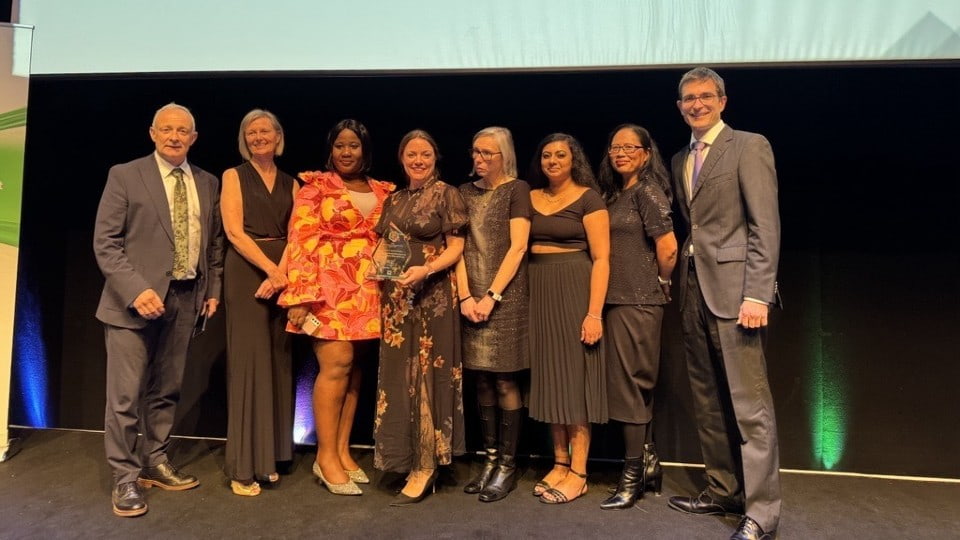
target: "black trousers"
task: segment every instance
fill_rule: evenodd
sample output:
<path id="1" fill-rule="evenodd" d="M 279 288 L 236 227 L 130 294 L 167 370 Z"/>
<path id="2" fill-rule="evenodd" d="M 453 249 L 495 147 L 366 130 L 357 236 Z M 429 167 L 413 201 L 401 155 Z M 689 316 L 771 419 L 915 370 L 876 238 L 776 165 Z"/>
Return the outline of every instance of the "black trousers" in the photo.
<path id="1" fill-rule="evenodd" d="M 132 329 L 105 325 L 107 357 L 105 421 L 105 448 L 107 460 L 117 484 L 136 480 L 142 467 L 156 466 L 167 461 L 166 453 L 179 399 L 188 347 L 196 318 L 195 292 L 194 282 L 172 282 L 164 301 L 165 313 L 159 318 L 151 321 L 142 329 Z M 138 431 L 144 436 L 138 442 Z"/>
<path id="2" fill-rule="evenodd" d="M 747 515 L 759 523 L 766 532 L 778 529 L 781 504 L 778 439 L 772 396 L 770 391 L 763 348 L 765 329 L 751 330 L 737 325 L 736 319 L 718 319 L 708 308 L 702 294 L 695 269 L 691 268 L 687 278 L 684 303 L 681 307 L 682 330 L 685 347 L 685 354 L 708 483 L 708 490 L 715 496 L 743 503 Z"/>

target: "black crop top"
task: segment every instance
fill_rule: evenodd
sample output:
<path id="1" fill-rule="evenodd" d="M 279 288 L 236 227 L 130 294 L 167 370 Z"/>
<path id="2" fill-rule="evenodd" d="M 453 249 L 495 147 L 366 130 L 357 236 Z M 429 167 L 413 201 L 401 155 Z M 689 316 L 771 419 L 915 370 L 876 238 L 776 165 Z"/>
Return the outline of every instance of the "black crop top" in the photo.
<path id="1" fill-rule="evenodd" d="M 599 194 L 594 189 L 586 189 L 579 198 L 562 209 L 550 215 L 544 215 L 532 207 L 530 240 L 532 245 L 542 245 L 574 249 L 583 251 L 588 249 L 586 234 L 583 224 L 583 217 L 599 210 L 606 210 L 606 206 Z"/>

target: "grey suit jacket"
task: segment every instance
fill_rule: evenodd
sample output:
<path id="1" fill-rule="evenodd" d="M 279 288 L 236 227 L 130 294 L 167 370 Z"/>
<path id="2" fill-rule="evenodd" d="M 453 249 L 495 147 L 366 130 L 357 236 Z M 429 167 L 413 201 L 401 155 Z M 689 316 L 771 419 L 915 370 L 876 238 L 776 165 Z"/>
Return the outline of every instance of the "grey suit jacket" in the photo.
<path id="1" fill-rule="evenodd" d="M 96 260 L 106 280 L 96 315 L 104 323 L 125 328 L 142 328 L 148 323 L 131 306 L 138 295 L 151 287 L 161 298 L 165 298 L 172 277 L 174 237 L 168 201 L 154 154 L 130 162 L 114 166 L 110 170 L 97 213 L 93 243 Z M 222 285 L 223 236 L 219 205 L 219 183 L 216 177 L 191 164 L 200 204 L 202 241 L 197 274 L 196 299 L 198 311 L 206 298 L 219 298 Z"/>
<path id="2" fill-rule="evenodd" d="M 684 165 L 690 150 L 687 146 L 672 158 L 673 177 L 682 217 L 689 225 L 689 235 L 681 252 L 685 257 L 693 243 L 697 277 L 708 308 L 719 318 L 736 319 L 744 296 L 774 304 L 777 300 L 776 282 L 780 245 L 780 225 L 774 157 L 769 143 L 763 135 L 735 130 L 726 125 L 714 142 L 701 168 L 698 184 L 691 199 L 683 179 Z M 681 307 L 684 299 L 688 265 L 681 264 Z"/>

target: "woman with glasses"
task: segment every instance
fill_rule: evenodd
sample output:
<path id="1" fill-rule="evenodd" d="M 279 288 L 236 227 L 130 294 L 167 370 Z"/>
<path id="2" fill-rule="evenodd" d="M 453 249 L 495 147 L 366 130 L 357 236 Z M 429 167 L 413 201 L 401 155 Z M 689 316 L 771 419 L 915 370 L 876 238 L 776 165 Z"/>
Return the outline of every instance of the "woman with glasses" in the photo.
<path id="1" fill-rule="evenodd" d="M 278 169 L 274 159 L 284 151 L 284 134 L 277 117 L 268 111 L 256 109 L 246 114 L 241 123 L 238 137 L 239 151 L 245 160 L 243 164 L 223 172 L 220 205 L 225 232 L 229 243 L 224 265 L 224 297 L 226 313 L 228 420 L 224 467 L 234 494 L 255 497 L 261 490 L 258 478 L 267 482 L 278 482 L 277 462 L 292 460 L 293 386 L 289 337 L 284 330 L 284 312 L 271 299 L 287 286 L 285 255 L 287 227 L 298 185 L 291 176 Z"/>
<path id="2" fill-rule="evenodd" d="M 525 258 L 530 227 L 530 190 L 526 182 L 518 179 L 515 153 L 511 132 L 504 127 L 487 127 L 474 136 L 470 154 L 473 159 L 473 172 L 479 179 L 459 187 L 469 213 L 469 224 L 463 256 L 456 269 L 461 314 L 466 320 L 463 327 L 463 365 L 475 374 L 482 439 L 486 454 L 484 466 L 476 477 L 463 488 L 466 493 L 479 494 L 479 501 L 492 502 L 505 498 L 516 486 L 517 476 L 515 458 L 522 417 L 522 400 L 518 379 L 522 371 L 529 368 L 528 341 L 528 294 Z"/>
<path id="3" fill-rule="evenodd" d="M 361 123 L 350 118 L 337 123 L 327 134 L 327 171 L 308 171 L 299 174 L 305 184 L 299 193 L 290 227 L 289 269 L 290 285 L 280 299 L 281 305 L 290 306 L 288 331 L 308 334 L 320 368 L 312 392 L 318 450 L 312 471 L 330 492 L 339 495 L 361 495 L 358 484 L 369 483 L 369 478 L 349 453 L 350 436 L 360 390 L 362 372 L 353 362 L 362 346 L 375 344 L 374 340 L 380 337 L 378 283 L 365 277 L 377 239 L 374 227 L 378 222 L 392 184 L 371 178 L 372 150 L 368 129 Z"/>
<path id="4" fill-rule="evenodd" d="M 610 419 L 622 422 L 625 445 L 625 464 L 615 493 L 600 504 L 603 509 L 631 508 L 649 487 L 659 495 L 662 483 L 662 472 L 652 439 L 653 394 L 658 375 L 663 307 L 670 299 L 670 277 L 676 261 L 677 245 L 671 218 L 671 194 L 668 174 L 655 143 L 646 129 L 634 124 L 621 124 L 608 137 L 608 151 L 600 166 L 598 179 L 610 216 L 611 275 L 606 295 L 605 322 L 606 331 L 607 393 Z"/>
<path id="5" fill-rule="evenodd" d="M 605 423 L 608 417 L 604 358 L 601 338 L 603 334 L 602 313 L 609 272 L 609 213 L 595 186 L 594 178 L 580 143 L 570 135 L 555 132 L 542 140 L 531 164 L 532 204 L 529 266 L 531 386 L 529 410 L 532 418 L 551 424 L 555 464 L 550 472 L 535 486 L 534 492 L 544 504 L 568 503 L 587 492 L 586 467 L 590 441 L 590 423 Z"/>
<path id="6" fill-rule="evenodd" d="M 433 489 L 439 465 L 451 464 L 452 456 L 464 453 L 460 329 L 455 282 L 451 271 L 463 251 L 463 230 L 467 222 L 467 211 L 459 191 L 441 180 L 436 164 L 439 157 L 435 140 L 426 131 L 414 130 L 402 137 L 398 153 L 408 184 L 387 199 L 376 233 L 400 244 L 409 246 L 409 261 L 405 271 L 396 279 L 381 280 L 381 314 L 383 332 L 381 344 L 375 425 L 375 466 L 383 471 L 408 472 L 406 484 L 390 505 L 401 506 L 419 502 Z"/>

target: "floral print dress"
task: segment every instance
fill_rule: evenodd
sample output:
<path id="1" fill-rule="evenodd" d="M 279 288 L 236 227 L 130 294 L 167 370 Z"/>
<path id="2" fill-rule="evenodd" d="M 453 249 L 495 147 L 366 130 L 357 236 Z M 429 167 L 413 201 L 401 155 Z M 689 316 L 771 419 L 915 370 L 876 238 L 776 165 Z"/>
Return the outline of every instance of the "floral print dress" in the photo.
<path id="1" fill-rule="evenodd" d="M 464 453 L 462 389 L 459 316 L 453 266 L 433 274 L 414 287 L 402 287 L 391 281 L 381 281 L 381 317 L 383 334 L 380 351 L 377 406 L 374 427 L 375 451 L 375 467 L 382 470 L 400 472 L 429 469 L 450 463 L 452 456 Z M 375 230 L 382 235 L 393 225 L 409 236 L 412 255 L 408 266 L 422 265 L 437 258 L 445 248 L 445 234 L 459 234 L 467 221 L 466 205 L 457 189 L 439 180 L 430 180 L 417 190 L 401 189 L 386 200 L 381 219 Z"/>
<path id="2" fill-rule="evenodd" d="M 321 323 L 312 335 L 316 338 L 330 340 L 359 340 L 380 338 L 379 293 L 376 281 L 367 279 L 366 275 L 378 237 L 373 230 L 381 215 L 384 202 L 394 187 L 391 183 L 374 180 L 367 181 L 377 198 L 377 206 L 366 216 L 352 203 L 351 196 L 338 173 L 311 171 L 298 175 L 306 183 L 299 191 L 295 201 L 288 232 L 288 285 L 277 302 L 282 306 L 309 305 L 311 312 Z M 300 328 L 288 323 L 287 332 L 301 333 Z"/>

